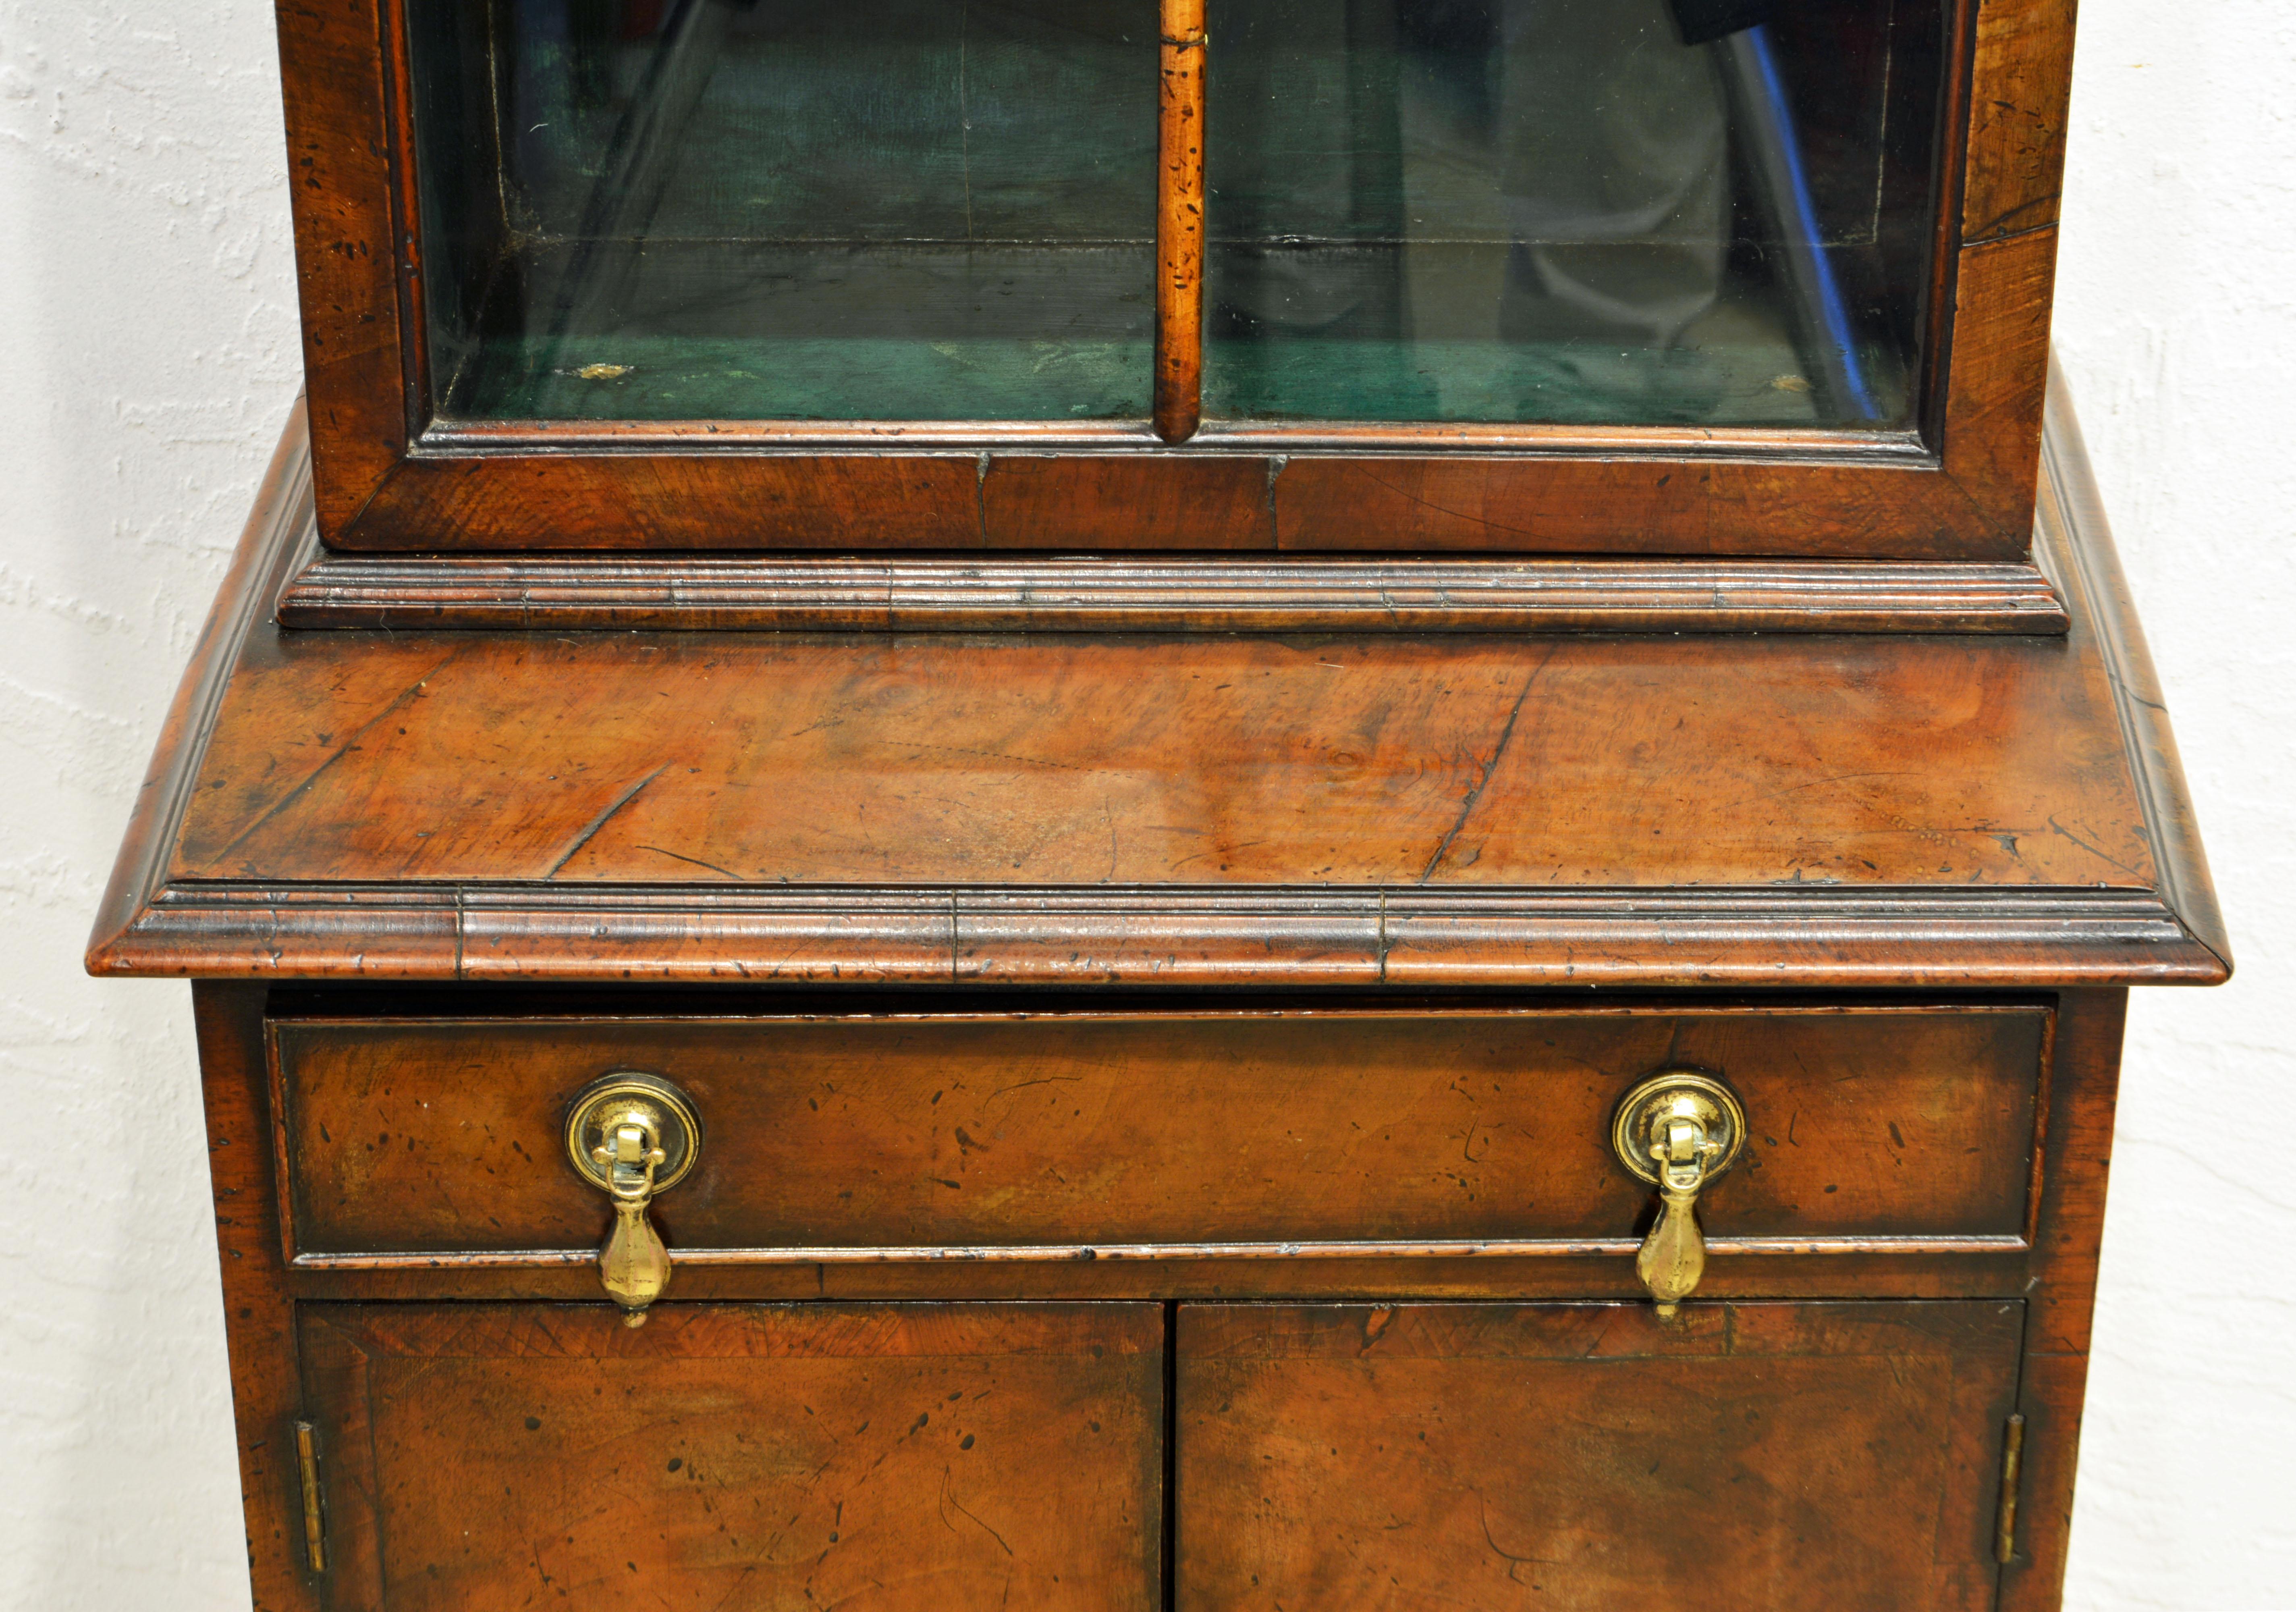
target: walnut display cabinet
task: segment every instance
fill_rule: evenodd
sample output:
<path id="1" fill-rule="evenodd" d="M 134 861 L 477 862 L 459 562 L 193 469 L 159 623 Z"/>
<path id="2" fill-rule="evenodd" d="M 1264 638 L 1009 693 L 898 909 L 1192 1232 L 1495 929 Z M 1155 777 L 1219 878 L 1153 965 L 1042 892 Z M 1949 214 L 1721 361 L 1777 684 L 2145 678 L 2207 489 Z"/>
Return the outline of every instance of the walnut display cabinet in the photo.
<path id="1" fill-rule="evenodd" d="M 280 0 L 308 384 L 171 715 L 88 953 L 94 973 L 193 978 L 254 1595 L 264 1612 L 599 1606 L 763 1608 L 2054 1608 L 2063 1572 L 2127 990 L 2223 981 L 2231 964 L 2159 695 L 2047 341 L 2071 0 Z"/>

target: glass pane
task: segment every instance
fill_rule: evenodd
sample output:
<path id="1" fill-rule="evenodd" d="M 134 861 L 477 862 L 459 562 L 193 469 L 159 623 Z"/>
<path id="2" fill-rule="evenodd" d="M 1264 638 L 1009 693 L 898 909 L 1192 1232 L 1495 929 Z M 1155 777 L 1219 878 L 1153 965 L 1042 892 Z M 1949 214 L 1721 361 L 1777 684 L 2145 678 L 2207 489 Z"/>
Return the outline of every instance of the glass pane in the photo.
<path id="1" fill-rule="evenodd" d="M 1220 0 L 1210 52 L 1207 415 L 1254 418 L 1903 427 L 1910 423 L 1930 251 L 1942 24 L 1934 0 Z"/>
<path id="2" fill-rule="evenodd" d="M 468 418 L 1080 418 L 1145 416 L 1149 405 L 1157 45 L 1154 0 L 409 0 L 432 382 L 441 415 Z"/>

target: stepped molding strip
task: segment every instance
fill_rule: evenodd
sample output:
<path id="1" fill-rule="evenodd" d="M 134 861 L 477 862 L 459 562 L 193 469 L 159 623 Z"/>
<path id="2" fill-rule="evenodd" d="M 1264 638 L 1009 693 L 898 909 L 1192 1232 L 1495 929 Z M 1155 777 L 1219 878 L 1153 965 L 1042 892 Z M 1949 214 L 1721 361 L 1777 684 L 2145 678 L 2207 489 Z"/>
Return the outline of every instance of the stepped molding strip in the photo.
<path id="1" fill-rule="evenodd" d="M 2065 633 L 2069 621 L 2056 588 L 2036 564 L 1992 563 L 1649 560 L 1076 558 L 694 556 L 603 558 L 372 555 L 324 552 L 283 590 L 277 617 L 288 628 L 399 629 L 1025 631 L 1791 632 Z"/>

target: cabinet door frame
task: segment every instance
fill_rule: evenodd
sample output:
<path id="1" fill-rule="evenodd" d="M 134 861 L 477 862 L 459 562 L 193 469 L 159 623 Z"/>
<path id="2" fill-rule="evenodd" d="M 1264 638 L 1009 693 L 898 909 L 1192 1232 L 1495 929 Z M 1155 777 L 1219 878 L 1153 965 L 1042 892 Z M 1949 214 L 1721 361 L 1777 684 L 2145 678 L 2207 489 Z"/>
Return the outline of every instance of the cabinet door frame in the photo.
<path id="1" fill-rule="evenodd" d="M 1917 428 L 1906 432 L 1499 425 L 1213 423 L 1180 447 L 1165 446 L 1146 420 L 1082 427 L 1065 422 L 693 422 L 440 424 L 432 415 L 420 290 L 424 258 L 415 193 L 404 0 L 342 0 L 324 7 L 279 3 L 278 18 L 320 532 L 331 547 L 363 551 L 815 550 L 1643 555 L 2016 562 L 2030 547 L 2072 40 L 2072 0 L 1947 0 L 1939 185 Z"/>
<path id="2" fill-rule="evenodd" d="M 584 1567 L 643 1586 L 665 1575 L 731 1594 L 779 1588 L 835 1600 L 893 1570 L 953 1575 L 989 1607 L 1019 1591 L 1021 1602 L 1155 1610 L 1165 1603 L 1168 1311 L 1155 1303 L 668 1303 L 634 1329 L 608 1304 L 317 1303 L 298 1314 L 307 1525 L 326 1604 L 381 1612 L 406 1583 L 507 1605 L 526 1545 L 541 1586 Z M 507 1559 L 456 1526 L 499 1507 Z M 502 1499 L 504 1476 L 529 1493 Z"/>
<path id="3" fill-rule="evenodd" d="M 2021 1393 L 2027 1314 L 2023 1300 L 1690 1301 L 1669 1320 L 1645 1304 L 1486 1300 L 1181 1304 L 1173 1327 L 1174 1576 L 1179 1608 L 1344 1604 L 1390 1589 L 1412 1605 L 1414 1583 L 1464 1596 L 1558 1591 L 1568 1604 L 1644 1604 L 1644 1580 L 1678 1591 L 1652 1604 L 1737 1606 L 1765 1563 L 1784 1606 L 1850 1595 L 1860 1584 L 1827 1570 L 1865 1567 L 1861 1606 L 1988 1612 L 2001 1605 L 2002 1451 Z M 1783 1562 L 1811 1575 L 1790 1590 L 1777 1580 Z"/>

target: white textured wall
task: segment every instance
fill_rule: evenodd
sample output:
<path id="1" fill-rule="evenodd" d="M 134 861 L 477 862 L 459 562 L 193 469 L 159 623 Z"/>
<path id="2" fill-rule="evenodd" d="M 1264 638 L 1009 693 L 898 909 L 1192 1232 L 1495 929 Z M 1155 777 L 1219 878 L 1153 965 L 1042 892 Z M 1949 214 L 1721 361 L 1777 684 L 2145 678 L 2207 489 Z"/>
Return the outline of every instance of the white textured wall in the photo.
<path id="1" fill-rule="evenodd" d="M 184 987 L 91 983 L 78 967 L 83 937 L 159 722 L 297 381 L 284 175 L 268 0 L 0 0 L 0 1168 L 9 1185 L 0 1369 L 0 1602 L 54 1612 L 203 1612 L 246 1605 L 223 1353 Z M 2070 1600 L 2079 1608 L 2296 1608 L 2296 1313 L 2284 1278 L 2296 1233 L 2296 1166 L 2265 1139 L 2296 1092 L 2290 959 L 2296 930 L 2287 805 L 2296 788 L 2296 23 L 2284 0 L 2087 0 L 2084 18 L 2058 333 L 2169 691 L 2243 970 L 2225 991 L 2139 995 L 2125 1087 Z M 2257 1139 L 2237 1164 L 2211 1156 L 2225 1137 Z"/>
<path id="2" fill-rule="evenodd" d="M 299 378 L 271 7 L 256 0 L 0 0 L 0 1169 L 9 1223 L 0 1251 L 0 1607 L 62 1612 L 232 1609 L 248 1605 L 217 1276 L 185 986 L 94 983 L 78 961 L 114 847 L 179 674 Z"/>
<path id="3" fill-rule="evenodd" d="M 2230 928 L 2238 974 L 2222 991 L 2136 992 L 2119 1118 L 2068 1603 L 2078 1608 L 2296 1608 L 2296 1313 L 2285 1272 L 2296 1243 L 2296 1172 L 2266 1164 L 2267 1147 L 2228 1162 L 2220 1139 L 2249 1137 L 2296 1095 L 2296 9 L 2283 0 L 2089 0 L 2082 7 L 2056 332 L 2172 713 Z"/>

